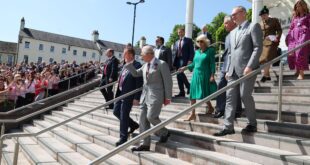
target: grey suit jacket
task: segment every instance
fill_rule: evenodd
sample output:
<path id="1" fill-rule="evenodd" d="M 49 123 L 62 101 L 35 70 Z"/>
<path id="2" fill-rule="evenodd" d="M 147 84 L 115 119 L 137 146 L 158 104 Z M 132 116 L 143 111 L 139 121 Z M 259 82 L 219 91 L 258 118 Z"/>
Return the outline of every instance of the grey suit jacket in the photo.
<path id="1" fill-rule="evenodd" d="M 143 76 L 143 90 L 140 99 L 140 104 L 146 103 L 147 104 L 158 104 L 162 105 L 165 98 L 166 99 L 171 99 L 172 97 L 172 85 L 173 85 L 169 67 L 167 63 L 161 60 L 155 58 L 154 64 L 150 68 L 148 76 L 146 76 L 147 74 L 147 63 L 144 64 L 141 68 L 136 70 L 132 63 L 128 64 L 125 65 L 126 69 L 135 77 L 139 77 Z"/>
<path id="2" fill-rule="evenodd" d="M 246 22 L 246 23 L 242 28 L 240 32 L 239 36 L 237 39 L 236 35 L 238 28 L 235 28 L 231 33 L 230 39 L 231 47 L 231 57 L 228 64 L 228 73 L 227 71 L 228 76 L 232 76 L 234 72 L 240 77 L 244 75 L 243 74 L 245 67 L 249 67 L 254 70 L 258 68 L 259 66 L 259 59 L 262 52 L 262 42 L 263 36 L 261 28 L 259 24 L 255 24 L 248 22 Z"/>

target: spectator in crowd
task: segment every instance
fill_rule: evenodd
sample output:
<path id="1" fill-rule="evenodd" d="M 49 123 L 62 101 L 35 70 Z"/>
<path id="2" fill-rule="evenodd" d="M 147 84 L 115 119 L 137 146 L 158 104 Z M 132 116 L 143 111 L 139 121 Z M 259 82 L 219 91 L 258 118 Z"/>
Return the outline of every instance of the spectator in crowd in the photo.
<path id="1" fill-rule="evenodd" d="M 201 31 L 201 34 L 205 35 L 208 39 L 210 42 L 211 45 L 213 43 L 212 34 L 208 32 L 208 28 L 206 24 L 205 27 L 204 25 Z"/>
<path id="2" fill-rule="evenodd" d="M 36 85 L 35 76 L 35 72 L 32 71 L 31 73 L 27 75 L 25 82 L 26 86 L 26 93 L 25 97 L 26 95 L 25 102 L 26 104 L 30 104 L 30 103 L 34 102 L 35 98 L 35 83 Z"/>
<path id="3" fill-rule="evenodd" d="M 213 93 L 217 90 L 217 87 L 214 76 L 215 72 L 215 50 L 213 47 L 209 47 L 210 43 L 206 36 L 202 34 L 202 35 L 198 36 L 196 40 L 197 40 L 197 44 L 199 48 L 200 49 L 196 50 L 193 62 L 187 66 L 181 68 L 178 70 L 182 72 L 187 69 L 188 69 L 193 72 L 192 78 L 191 80 L 190 95 L 191 105 L 195 104 L 197 99 L 198 100 L 203 99 Z M 190 114 L 185 121 L 189 121 L 194 120 L 196 119 L 196 115 L 195 110 L 194 108 Z M 210 101 L 207 102 L 208 111 L 207 109 L 207 114 L 212 114 L 214 110 L 214 109 Z"/>
<path id="4" fill-rule="evenodd" d="M 246 18 L 246 10 L 243 6 L 238 6 L 233 9 L 232 14 L 232 18 L 234 22 L 239 26 L 231 32 L 231 57 L 228 64 L 228 72 L 225 74 L 228 80 L 228 84 L 232 83 L 243 76 L 247 75 L 259 67 L 259 59 L 262 52 L 262 42 L 263 36 L 261 28 L 259 24 L 250 23 Z M 257 76 L 254 76 L 227 90 L 227 94 L 225 114 L 224 121 L 224 129 L 219 132 L 214 134 L 216 136 L 224 136 L 228 134 L 234 134 L 234 122 L 237 104 L 238 93 L 240 93 L 241 99 L 244 105 L 248 121 L 248 125 L 241 131 L 245 133 L 252 132 L 257 132 L 257 125 L 255 107 L 255 103 L 252 94 Z"/>
<path id="5" fill-rule="evenodd" d="M 105 62 L 104 69 L 101 81 L 100 86 L 103 86 L 113 82 L 117 80 L 118 76 L 118 69 L 119 61 L 114 55 L 114 50 L 112 49 L 108 49 L 106 53 L 106 55 L 108 58 Z M 100 90 L 104 97 L 107 103 L 110 100 L 114 99 L 113 86 L 109 86 L 111 87 L 104 88 Z M 109 107 L 109 109 L 113 109 L 114 108 L 114 104 L 110 104 Z"/>
<path id="6" fill-rule="evenodd" d="M 133 105 L 139 105 L 139 103 L 141 92 L 137 93 L 129 96 L 123 99 L 116 102 L 114 107 L 114 111 L 113 113 L 120 121 L 120 137 L 119 141 L 116 142 L 116 146 L 118 146 L 126 142 L 128 138 L 128 134 L 132 134 L 135 130 L 139 128 L 139 124 L 134 121 L 134 120 L 130 118 L 130 112 Z M 117 89 L 115 97 L 117 97 L 121 96 L 138 88 L 142 87 L 143 83 L 143 78 L 141 77 L 133 77 L 131 73 L 125 68 L 123 68 L 120 73 L 118 86 Z M 133 63 L 134 68 L 138 70 L 141 66 L 140 62 L 135 61 L 135 52 L 133 48 L 125 48 L 124 53 L 123 52 L 124 56 L 125 63 Z M 128 133 L 128 128 L 130 128 L 130 130 Z"/>
<path id="7" fill-rule="evenodd" d="M 263 50 L 262 54 L 260 58 L 260 64 L 264 64 L 264 63 L 268 62 L 277 57 L 278 52 L 277 52 L 280 39 L 282 34 L 282 30 L 281 25 L 278 19 L 276 18 L 272 18 L 269 16 L 269 12 L 268 7 L 264 6 L 259 15 L 261 16 L 262 20 L 260 23 L 261 28 L 263 32 Z M 270 71 L 270 66 L 268 66 L 264 68 L 263 73 L 263 78 L 262 76 L 261 82 L 270 81 L 270 79 L 271 81 L 269 69 Z"/>
<path id="8" fill-rule="evenodd" d="M 164 38 L 160 36 L 157 36 L 157 38 L 155 42 L 156 42 L 156 47 L 154 49 L 156 59 L 157 58 L 161 60 L 166 62 L 168 65 L 171 71 L 173 69 L 172 62 L 172 54 L 171 49 L 164 46 Z"/>
<path id="9" fill-rule="evenodd" d="M 139 69 L 135 68 L 132 62 L 125 65 L 125 68 L 135 77 L 143 77 L 143 82 L 144 82 L 142 94 L 140 100 L 141 107 L 141 111 L 139 123 L 140 127 L 140 133 L 147 131 L 152 123 L 154 126 L 162 122 L 159 117 L 163 103 L 165 105 L 171 104 L 170 103 L 172 95 L 172 78 L 170 74 L 170 70 L 168 64 L 165 62 L 155 58 L 154 53 L 153 47 L 149 46 L 143 46 L 141 54 L 144 62 L 145 62 L 143 66 Z M 132 148 L 132 151 L 149 151 L 150 149 L 151 140 L 150 135 L 144 139 L 142 144 L 136 147 Z M 156 135 L 160 137 L 159 142 L 165 143 L 170 135 L 170 134 L 166 128 L 163 128 L 156 132 Z"/>
<path id="10" fill-rule="evenodd" d="M 294 6 L 293 16 L 287 37 L 286 38 L 286 43 L 288 47 L 288 51 L 289 51 L 300 45 L 306 41 L 310 40 L 310 18 L 309 9 L 305 1 L 303 0 L 298 0 Z M 304 47 L 293 52 L 289 54 L 288 59 L 289 68 L 292 70 L 296 70 L 297 79 L 299 80 L 303 80 L 304 78 L 304 71 L 309 69 L 308 61 L 309 59 L 310 46 L 308 45 Z"/>
<path id="11" fill-rule="evenodd" d="M 177 69 L 181 68 L 185 66 L 186 66 L 191 63 L 194 57 L 194 48 L 193 44 L 192 39 L 185 37 L 185 31 L 184 27 L 182 27 L 178 29 L 179 40 L 175 42 L 174 46 L 176 55 L 175 54 L 174 67 Z M 190 84 L 185 74 L 183 72 L 178 74 L 177 73 L 178 88 L 179 86 L 180 93 L 175 96 L 176 97 L 184 97 L 185 95 L 184 85 L 186 86 L 187 90 L 187 94 L 191 93 L 190 92 Z"/>
<path id="12" fill-rule="evenodd" d="M 219 80 L 218 89 L 222 89 L 223 88 L 227 85 L 227 81 L 225 77 L 228 68 L 227 67 L 228 60 L 231 58 L 231 46 L 230 44 L 231 36 L 232 35 L 228 34 L 225 39 L 225 48 L 224 52 L 222 56 L 223 65 L 221 69 L 221 72 Z M 216 111 L 214 117 L 215 118 L 219 118 L 223 116 L 224 116 L 225 111 L 226 99 L 226 92 L 224 92 L 216 98 Z M 234 28 L 235 30 L 236 25 L 233 21 L 231 17 L 232 16 L 225 16 L 224 19 L 224 26 L 227 32 L 231 32 Z M 238 94 L 237 101 L 237 106 L 235 118 L 236 116 L 236 118 L 241 116 L 242 109 L 242 105 L 241 101 L 240 94 Z"/>

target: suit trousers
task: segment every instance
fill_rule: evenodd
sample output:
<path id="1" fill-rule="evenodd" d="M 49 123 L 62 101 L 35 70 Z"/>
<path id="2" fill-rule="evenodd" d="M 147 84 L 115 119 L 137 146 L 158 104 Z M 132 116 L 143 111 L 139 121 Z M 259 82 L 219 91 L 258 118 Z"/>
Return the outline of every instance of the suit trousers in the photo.
<path id="1" fill-rule="evenodd" d="M 156 104 L 146 104 L 145 102 L 141 105 L 141 109 L 142 111 L 140 115 L 140 133 L 142 133 L 150 129 L 151 125 L 155 126 L 160 123 L 161 123 L 161 119 L 160 121 L 159 116 L 161 111 L 162 105 Z M 163 128 L 161 129 L 155 133 L 155 135 L 160 137 L 163 136 L 167 136 L 168 132 L 169 131 L 165 128 Z M 151 141 L 151 137 L 149 135 L 148 137 L 144 139 L 142 145 L 150 146 Z"/>
<path id="2" fill-rule="evenodd" d="M 132 101 L 122 100 L 115 102 L 115 104 L 113 113 L 120 121 L 120 139 L 124 141 L 127 141 L 128 137 L 128 128 L 134 128 L 140 126 L 131 118 L 130 117 L 130 112 L 132 108 Z"/>
<path id="3" fill-rule="evenodd" d="M 107 102 L 113 99 L 114 98 L 113 87 L 114 86 L 109 86 L 111 87 L 104 88 L 100 90 L 106 101 Z M 100 88 L 101 87 L 108 84 L 105 80 L 102 80 L 100 84 Z M 108 108 L 113 109 L 114 105 L 113 103 L 108 106 L 110 107 Z"/>
<path id="4" fill-rule="evenodd" d="M 226 92 L 225 92 L 221 94 L 216 98 L 216 111 L 219 112 L 225 112 L 226 102 Z M 228 83 L 225 77 L 226 73 L 227 72 L 221 72 L 220 79 L 218 86 L 219 90 L 227 86 L 227 82 Z M 238 92 L 237 95 L 238 96 L 237 99 L 237 106 L 236 113 L 239 114 L 237 113 L 241 114 L 242 112 L 242 105 L 240 96 L 240 92 L 236 91 Z"/>
<path id="5" fill-rule="evenodd" d="M 184 86 L 184 84 L 189 91 L 190 87 L 190 84 L 185 74 L 182 72 L 183 73 L 178 73 L 177 76 L 178 85 L 180 92 L 180 93 L 185 94 Z M 185 65 L 183 64 L 183 60 L 180 58 L 175 59 L 177 60 L 177 64 L 178 64 L 176 69 L 178 69 L 182 67 L 187 65 L 185 63 Z"/>
<path id="6" fill-rule="evenodd" d="M 257 125 L 255 107 L 255 103 L 252 94 L 257 76 L 255 76 L 227 90 L 226 108 L 225 110 L 224 129 L 232 130 L 234 128 L 234 124 L 235 114 L 237 107 L 237 103 L 238 93 L 240 93 L 240 96 L 243 103 L 245 107 L 245 110 L 246 116 L 248 120 L 248 125 L 254 126 L 256 127 Z M 228 85 L 236 81 L 236 80 L 240 78 L 234 72 L 233 75 L 229 78 L 228 83 Z"/>

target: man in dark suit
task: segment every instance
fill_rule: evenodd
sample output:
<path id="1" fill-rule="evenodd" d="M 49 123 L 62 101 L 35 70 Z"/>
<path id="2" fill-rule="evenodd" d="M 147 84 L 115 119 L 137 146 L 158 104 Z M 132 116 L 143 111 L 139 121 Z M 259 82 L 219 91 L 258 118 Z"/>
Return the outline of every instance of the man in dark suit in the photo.
<path id="1" fill-rule="evenodd" d="M 103 86 L 113 82 L 117 80 L 118 76 L 118 69 L 119 61 L 114 55 L 114 50 L 112 49 L 108 49 L 106 53 L 106 55 L 108 58 L 105 62 L 103 73 L 101 81 L 100 86 Z M 109 86 L 111 87 L 105 88 L 100 90 L 104 97 L 106 101 L 106 102 L 113 99 L 114 98 L 113 87 L 114 86 Z M 108 108 L 113 109 L 114 105 L 115 104 L 110 104 Z"/>
<path id="2" fill-rule="evenodd" d="M 184 38 L 185 33 L 185 29 L 183 27 L 178 29 L 179 40 L 175 43 L 174 47 L 176 51 L 174 52 L 176 53 L 174 63 L 174 67 L 177 69 L 182 68 L 180 67 L 186 66 L 191 63 L 194 57 L 194 48 L 193 44 L 192 39 L 185 37 Z M 190 84 L 187 78 L 183 72 L 177 75 L 177 79 L 180 92 L 179 94 L 174 97 L 184 97 L 185 95 L 184 84 L 188 90 L 187 89 L 187 94 L 189 94 L 190 90 Z"/>
<path id="3" fill-rule="evenodd" d="M 210 40 L 210 44 L 212 44 L 213 43 L 212 34 L 208 32 L 207 26 L 204 26 L 202 29 L 202 34 L 203 34 Z"/>
<path id="4" fill-rule="evenodd" d="M 156 48 L 154 49 L 155 55 L 156 58 L 166 62 L 168 65 L 171 71 L 173 69 L 172 62 L 172 54 L 171 49 L 164 46 L 164 38 L 159 36 L 157 36 L 156 43 Z"/>
<path id="5" fill-rule="evenodd" d="M 133 131 L 140 127 L 139 126 L 134 120 L 130 118 L 130 112 L 133 105 L 139 105 L 139 103 L 141 92 L 129 96 L 123 99 L 116 102 L 114 107 L 114 111 L 113 113 L 120 121 L 120 138 L 118 142 L 116 142 L 116 146 L 118 146 L 126 142 L 128 138 L 128 134 L 135 132 Z M 131 73 L 125 68 L 123 68 L 120 74 L 119 79 L 119 83 L 115 97 L 117 97 L 121 96 L 138 88 L 142 87 L 143 83 L 143 78 L 141 77 L 133 77 Z M 135 61 L 135 52 L 133 48 L 125 48 L 124 53 L 124 59 L 126 63 L 128 63 L 133 62 L 133 66 L 137 69 L 138 69 L 142 66 L 139 62 Z M 128 128 L 130 128 L 130 130 L 128 133 Z"/>

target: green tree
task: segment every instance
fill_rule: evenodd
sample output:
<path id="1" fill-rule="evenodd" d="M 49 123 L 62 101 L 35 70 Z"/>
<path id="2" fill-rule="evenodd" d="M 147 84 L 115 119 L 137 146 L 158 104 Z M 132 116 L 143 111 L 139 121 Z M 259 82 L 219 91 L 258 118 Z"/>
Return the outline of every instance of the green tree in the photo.
<path id="1" fill-rule="evenodd" d="M 216 41 L 219 42 L 225 42 L 225 39 L 228 33 L 225 28 L 223 23 L 221 26 L 221 27 L 218 28 L 216 32 Z"/>
<path id="2" fill-rule="evenodd" d="M 248 9 L 247 14 L 247 18 L 251 23 L 252 19 L 252 9 Z"/>
<path id="3" fill-rule="evenodd" d="M 215 34 L 217 34 L 217 30 L 223 25 L 224 17 L 228 14 L 221 12 L 217 14 L 213 19 L 211 23 L 206 25 L 208 29 L 208 31 L 212 34 L 212 38 L 216 40 L 217 42 L 218 36 Z M 221 41 L 220 39 L 219 41 Z"/>
<path id="4" fill-rule="evenodd" d="M 175 25 L 171 34 L 170 35 L 169 39 L 166 43 L 166 46 L 170 48 L 171 46 L 172 45 L 179 39 L 177 30 L 179 29 L 177 28 L 184 27 L 186 26 L 183 24 L 178 24 L 176 25 Z M 193 27 L 193 31 L 192 38 L 195 39 L 200 31 L 201 31 L 199 27 L 197 27 L 194 23 Z"/>

